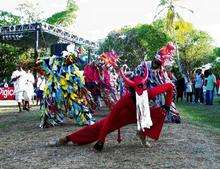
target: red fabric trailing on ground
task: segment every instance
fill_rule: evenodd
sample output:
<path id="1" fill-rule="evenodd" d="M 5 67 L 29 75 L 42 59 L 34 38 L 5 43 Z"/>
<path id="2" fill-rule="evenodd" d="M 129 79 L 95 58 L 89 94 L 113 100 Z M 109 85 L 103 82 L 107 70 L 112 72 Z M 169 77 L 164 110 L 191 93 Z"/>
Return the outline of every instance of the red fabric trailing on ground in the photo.
<path id="1" fill-rule="evenodd" d="M 122 97 L 113 107 L 109 114 L 104 118 L 92 125 L 84 127 L 73 133 L 67 136 L 67 139 L 72 142 L 77 144 L 80 145 L 88 144 L 98 140 L 104 142 L 107 135 L 108 134 L 113 131 L 122 127 L 129 124 L 136 123 L 136 106 L 132 98 L 130 93 L 128 93 Z M 163 109 L 158 107 L 154 107 L 150 109 L 151 117 L 153 122 L 153 126 L 149 129 L 148 130 L 147 128 L 145 132 L 143 132 L 144 135 L 156 140 L 159 138 L 163 125 L 165 117 L 165 113 Z M 160 85 L 148 90 L 149 99 L 153 99 L 158 94 L 166 92 L 166 98 L 165 102 L 168 106 L 171 104 L 173 95 L 172 96 L 173 91 L 173 87 L 172 84 L 168 83 L 166 84 Z"/>

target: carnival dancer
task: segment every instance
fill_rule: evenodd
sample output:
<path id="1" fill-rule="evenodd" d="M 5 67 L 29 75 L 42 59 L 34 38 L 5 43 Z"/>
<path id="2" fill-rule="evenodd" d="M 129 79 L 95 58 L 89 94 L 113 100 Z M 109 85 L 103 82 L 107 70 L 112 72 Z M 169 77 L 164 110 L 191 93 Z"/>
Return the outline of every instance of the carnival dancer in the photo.
<path id="1" fill-rule="evenodd" d="M 90 96 L 84 96 L 89 94 L 85 88 L 84 81 L 83 72 L 79 70 L 75 63 L 77 55 L 73 51 L 69 52 L 70 51 L 64 51 L 62 56 L 54 56 L 47 58 L 41 60 L 41 68 L 45 71 L 45 75 L 47 83 L 44 89 L 44 102 L 42 110 L 42 118 L 41 122 L 40 127 L 46 127 L 68 123 L 71 118 L 75 124 L 82 125 L 90 125 L 94 123 L 93 113 L 89 103 L 92 101 Z M 74 47 L 68 47 L 72 50 Z"/>
<path id="2" fill-rule="evenodd" d="M 114 89 L 112 89 L 111 80 L 110 72 L 109 68 L 114 64 L 117 62 L 118 56 L 116 53 L 111 51 L 112 52 L 106 52 L 101 54 L 98 58 L 98 59 L 88 64 L 84 67 L 84 71 L 85 83 L 87 88 L 91 93 L 97 105 L 100 105 L 100 100 L 98 99 L 102 98 L 105 103 L 110 110 L 112 106 L 116 100 L 116 94 Z"/>
<path id="3" fill-rule="evenodd" d="M 97 141 L 94 147 L 97 151 L 101 151 L 103 148 L 106 136 L 111 132 L 124 126 L 133 123 L 137 123 L 137 127 L 140 138 L 143 144 L 146 145 L 146 136 L 156 140 L 159 139 L 160 134 L 162 129 L 166 112 L 169 108 L 171 104 L 173 95 L 173 84 L 169 83 L 162 84 L 149 89 L 145 88 L 145 84 L 148 78 L 148 71 L 146 66 L 143 76 L 138 76 L 133 78 L 133 80 L 126 77 L 121 70 L 121 74 L 124 79 L 127 86 L 129 86 L 129 92 L 128 92 L 118 100 L 109 113 L 106 117 L 97 122 L 93 125 L 82 128 L 81 129 L 55 141 L 49 142 L 48 146 L 58 146 L 67 144 L 69 142 L 73 142 L 74 144 L 81 145 L 89 144 Z M 149 105 L 148 99 L 154 99 L 157 95 L 162 93 L 166 93 L 165 104 L 163 108 L 159 107 L 154 107 L 150 108 Z M 166 111 L 163 110 L 166 109 Z"/>
<path id="4" fill-rule="evenodd" d="M 24 70 L 22 69 L 21 65 L 18 64 L 16 67 L 17 70 L 16 70 L 12 73 L 11 80 L 13 82 L 14 86 L 14 92 L 16 101 L 18 102 L 19 112 L 23 111 L 22 110 L 21 108 L 22 104 L 22 102 L 24 107 L 23 99 L 24 101 L 23 93 L 24 95 L 24 90 L 25 86 L 24 86 L 26 77 L 25 79 L 26 74 Z M 22 108 L 25 109 L 25 107 Z"/>
<path id="5" fill-rule="evenodd" d="M 148 88 L 150 88 L 166 83 L 173 83 L 171 79 L 170 79 L 166 70 L 166 68 L 172 66 L 173 62 L 173 56 L 175 51 L 175 47 L 173 43 L 171 42 L 169 42 L 163 47 L 159 50 L 152 61 L 144 61 L 137 67 L 136 74 L 140 73 L 143 71 L 143 67 L 147 66 L 149 71 L 149 79 L 146 85 L 147 85 Z M 180 117 L 179 113 L 176 109 L 175 103 L 172 100 L 171 108 L 166 117 L 166 122 L 169 122 L 180 123 Z M 164 94 L 160 94 L 154 99 L 153 105 L 161 106 L 164 105 L 165 100 L 164 96 L 165 98 Z"/>

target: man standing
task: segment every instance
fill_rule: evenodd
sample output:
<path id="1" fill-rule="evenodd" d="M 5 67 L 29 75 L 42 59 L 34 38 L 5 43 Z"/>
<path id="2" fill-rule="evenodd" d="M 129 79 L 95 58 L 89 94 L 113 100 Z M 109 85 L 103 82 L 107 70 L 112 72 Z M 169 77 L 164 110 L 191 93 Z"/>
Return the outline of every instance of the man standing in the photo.
<path id="1" fill-rule="evenodd" d="M 22 109 L 21 108 L 21 104 L 23 101 L 23 96 L 24 90 L 25 78 L 26 80 L 25 75 L 26 75 L 25 71 L 20 67 L 22 66 L 18 65 L 16 67 L 17 71 L 16 69 L 12 74 L 11 79 L 14 85 L 14 92 L 16 101 L 18 102 L 19 111 L 20 113 Z"/>
<path id="2" fill-rule="evenodd" d="M 209 75 L 205 78 L 206 94 L 206 105 L 213 105 L 214 91 L 214 90 L 216 86 L 216 78 L 214 74 L 212 72 L 210 68 L 207 73 Z"/>
<path id="3" fill-rule="evenodd" d="M 204 84 L 202 71 L 201 69 L 197 69 L 196 71 L 195 80 L 195 103 L 199 103 L 198 102 L 199 99 L 201 104 L 202 103 L 204 102 L 203 89 L 203 84 Z"/>

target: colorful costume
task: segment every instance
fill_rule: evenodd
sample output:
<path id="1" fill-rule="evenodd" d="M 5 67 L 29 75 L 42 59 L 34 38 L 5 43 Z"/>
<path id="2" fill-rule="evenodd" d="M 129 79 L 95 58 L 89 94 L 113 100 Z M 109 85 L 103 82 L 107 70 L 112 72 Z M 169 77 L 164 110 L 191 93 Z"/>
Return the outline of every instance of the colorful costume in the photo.
<path id="1" fill-rule="evenodd" d="M 76 60 L 76 55 L 63 52 L 67 55 L 63 55 L 63 57 L 53 56 L 49 58 L 41 60 L 41 68 L 45 71 L 46 77 L 46 85 L 44 89 L 44 107 L 42 115 L 41 127 L 45 127 L 52 126 L 60 124 L 65 123 L 66 117 L 73 119 L 75 123 L 80 125 L 89 124 L 93 124 L 94 120 L 92 116 L 92 112 L 91 107 L 89 103 L 92 99 L 88 91 L 86 91 L 84 84 L 84 79 L 83 74 L 74 63 L 74 60 Z"/>
<path id="2" fill-rule="evenodd" d="M 171 43 L 168 43 L 165 47 L 161 48 L 155 57 L 156 58 L 152 61 L 145 61 L 140 64 L 137 68 L 136 70 L 136 74 L 142 74 L 143 70 L 143 67 L 147 67 L 149 71 L 149 79 L 147 83 L 146 84 L 147 88 L 152 88 L 159 85 L 167 83 L 172 83 L 172 81 L 169 77 L 166 71 L 165 67 L 172 64 L 173 59 L 173 55 L 175 48 Z M 166 120 L 168 122 L 180 123 L 180 116 L 176 109 L 175 104 L 173 101 L 170 108 L 171 110 L 168 112 Z M 163 94 L 161 94 L 157 96 L 156 97 L 151 104 L 152 105 L 156 106 L 160 106 L 164 105 L 165 101 L 165 95 Z M 153 67 L 156 61 L 157 65 L 158 63 L 158 67 L 156 68 Z"/>
<path id="3" fill-rule="evenodd" d="M 166 92 L 166 96 L 165 103 L 166 107 L 169 107 L 172 101 L 173 93 L 173 85 L 170 83 L 163 84 L 149 89 L 144 88 L 144 84 L 147 79 L 147 70 L 143 77 L 136 77 L 133 81 L 126 78 L 122 71 L 122 75 L 126 82 L 127 86 L 130 86 L 130 91 L 120 98 L 112 108 L 108 115 L 104 118 L 94 124 L 90 126 L 87 126 L 67 136 L 59 143 L 66 143 L 70 141 L 76 144 L 81 145 L 88 144 L 93 142 L 98 141 L 94 147 L 96 150 L 101 151 L 104 145 L 105 139 L 109 133 L 126 125 L 138 122 L 138 124 L 143 125 L 142 120 L 146 118 L 142 116 L 141 117 L 142 111 L 138 112 L 136 108 L 142 105 L 136 105 L 136 97 L 137 95 L 141 96 L 144 92 L 148 92 L 148 99 L 152 99 L 156 97 L 156 95 Z M 150 115 L 152 123 L 147 127 L 138 127 L 139 132 L 144 138 L 147 136 L 151 138 L 156 140 L 159 138 L 163 125 L 166 112 L 162 108 L 158 107 L 151 107 L 150 110 Z M 137 121 L 137 116 L 140 116 L 139 121 Z"/>
<path id="4" fill-rule="evenodd" d="M 99 97 L 101 97 L 104 101 L 108 108 L 111 109 L 116 99 L 115 92 L 114 88 L 113 90 L 110 81 L 110 74 L 109 67 L 116 63 L 117 58 L 116 54 L 113 52 L 105 52 L 107 53 L 103 53 L 97 60 L 92 62 L 88 64 L 84 67 L 84 74 L 86 87 L 91 93 L 97 105 L 99 105 Z"/>

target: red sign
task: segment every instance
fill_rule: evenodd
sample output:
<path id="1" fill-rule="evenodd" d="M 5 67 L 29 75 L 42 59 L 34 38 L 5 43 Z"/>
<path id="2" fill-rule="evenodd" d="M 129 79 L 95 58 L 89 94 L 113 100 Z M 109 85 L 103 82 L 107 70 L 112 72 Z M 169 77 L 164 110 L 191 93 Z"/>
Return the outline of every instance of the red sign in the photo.
<path id="1" fill-rule="evenodd" d="M 14 100 L 15 98 L 14 91 L 14 87 L 0 87 L 0 100 Z"/>

